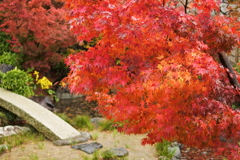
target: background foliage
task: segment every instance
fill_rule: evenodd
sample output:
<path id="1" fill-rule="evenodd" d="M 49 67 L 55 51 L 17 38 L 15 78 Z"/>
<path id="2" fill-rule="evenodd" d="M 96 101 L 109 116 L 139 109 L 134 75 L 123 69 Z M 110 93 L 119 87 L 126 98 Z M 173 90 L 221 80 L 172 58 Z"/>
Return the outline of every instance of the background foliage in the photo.
<path id="1" fill-rule="evenodd" d="M 21 65 L 23 61 L 22 56 L 21 54 L 18 54 L 10 52 L 3 52 L 2 56 L 1 54 L 0 57 L 0 64 L 4 64 L 3 63 L 12 65 L 13 66 L 17 66 L 15 67 L 21 68 Z"/>
<path id="2" fill-rule="evenodd" d="M 65 19 L 66 11 L 57 2 L 49 0 L 5 0 L 0 3 L 0 16 L 2 22 L 0 26 L 2 31 L 9 35 L 12 39 L 11 42 L 12 50 L 18 53 L 23 53 L 23 57 L 24 61 L 23 65 L 25 69 L 33 67 L 42 73 L 48 73 L 52 66 L 53 66 L 62 60 L 61 49 L 67 48 L 70 45 L 76 43 L 76 39 L 70 31 L 69 33 L 69 26 Z M 54 2 L 54 5 L 51 3 Z"/>
<path id="3" fill-rule="evenodd" d="M 229 52 L 235 46 L 239 44 L 239 30 L 234 27 L 239 27 L 238 17 L 227 17 L 220 14 L 219 3 L 214 0 L 188 1 L 182 2 L 176 1 L 140 0 L 136 1 L 128 0 L 113 0 L 96 1 L 86 0 L 80 1 L 66 0 L 66 5 L 71 11 L 69 15 L 73 32 L 78 35 L 78 39 L 81 43 L 85 40 L 89 41 L 96 37 L 102 37 L 95 46 L 87 51 L 69 55 L 65 63 L 70 66 L 71 71 L 65 82 L 73 92 L 89 95 L 89 99 L 98 100 L 99 108 L 102 114 L 123 124 L 121 131 L 128 133 L 147 133 L 147 137 L 143 140 L 143 144 L 161 142 L 162 138 L 171 141 L 175 141 L 200 148 L 209 147 L 216 149 L 218 153 L 225 154 L 232 159 L 239 159 L 239 148 L 238 144 L 240 128 L 240 114 L 231 108 L 232 104 L 239 101 L 239 88 L 233 86 L 229 80 L 229 71 L 217 61 L 219 53 Z M 220 140 L 220 135 L 227 139 L 231 139 L 231 143 L 227 143 Z M 114 91 L 109 94 L 109 90 Z"/>
<path id="4" fill-rule="evenodd" d="M 10 43 L 8 43 L 8 39 L 9 40 L 12 38 L 9 36 L 5 34 L 7 33 L 1 32 L 0 32 L 0 55 L 4 53 L 5 52 L 10 52 Z"/>
<path id="5" fill-rule="evenodd" d="M 3 88 L 7 89 L 18 94 L 22 95 L 26 97 L 29 97 L 34 95 L 33 88 L 33 79 L 30 74 L 24 71 L 20 70 L 16 68 L 12 70 L 5 73 L 0 72 L 0 78 L 1 80 L 0 87 Z"/>

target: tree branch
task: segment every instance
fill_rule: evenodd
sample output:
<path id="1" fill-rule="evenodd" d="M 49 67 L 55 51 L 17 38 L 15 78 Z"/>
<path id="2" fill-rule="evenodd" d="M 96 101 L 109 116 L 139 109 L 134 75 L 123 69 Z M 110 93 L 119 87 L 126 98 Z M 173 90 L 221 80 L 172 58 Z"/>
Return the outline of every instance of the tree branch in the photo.
<path id="1" fill-rule="evenodd" d="M 187 15 L 188 2 L 188 0 L 185 0 L 185 3 L 184 3 L 180 0 L 179 1 L 184 7 L 184 11 Z"/>
<path id="2" fill-rule="evenodd" d="M 228 77 L 230 81 L 230 82 L 234 87 L 239 88 L 240 88 L 240 84 L 239 84 L 235 73 L 232 68 L 231 64 L 226 54 L 224 53 L 218 53 L 221 64 L 226 68 L 228 68 L 229 72 L 228 73 Z"/>

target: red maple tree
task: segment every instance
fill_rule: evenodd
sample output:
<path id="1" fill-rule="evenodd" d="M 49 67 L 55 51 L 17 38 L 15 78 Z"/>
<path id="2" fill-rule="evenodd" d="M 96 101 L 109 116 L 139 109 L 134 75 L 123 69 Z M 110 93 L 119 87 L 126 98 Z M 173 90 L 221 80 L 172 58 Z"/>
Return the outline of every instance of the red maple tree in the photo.
<path id="1" fill-rule="evenodd" d="M 176 140 L 189 146 L 201 147 L 210 147 L 216 149 L 219 153 L 227 155 L 231 159 L 240 159 L 238 142 L 240 138 L 240 113 L 230 107 L 234 103 L 239 102 L 239 85 L 235 78 L 235 74 L 226 64 L 226 55 L 231 49 L 239 43 L 239 33 L 238 22 L 234 18 L 220 15 L 219 4 L 216 0 L 197 0 L 184 3 L 177 0 L 81 0 L 65 0 L 67 8 L 72 10 L 69 14 L 72 30 L 78 37 L 80 43 L 84 40 L 89 41 L 95 37 L 101 37 L 96 46 L 85 52 L 70 55 L 66 60 L 66 64 L 70 66 L 71 71 L 65 81 L 73 93 L 85 93 L 92 100 L 98 100 L 99 110 L 106 117 L 121 123 L 119 130 L 131 134 L 146 133 L 147 137 L 141 142 L 152 144 L 166 139 L 172 141 Z"/>
<path id="2" fill-rule="evenodd" d="M 1 22 L 0 29 L 12 37 L 12 47 L 15 52 L 22 53 L 24 54 L 24 62 L 26 62 L 22 65 L 26 68 L 34 67 L 37 71 L 48 72 L 51 66 L 61 61 L 63 57 L 57 52 L 62 48 L 66 48 L 70 45 L 76 43 L 76 38 L 69 30 L 69 25 L 65 18 L 67 13 L 65 9 L 61 8 L 61 3 L 56 3 L 55 1 L 47 0 L 3 0 L 0 4 L 0 16 Z"/>

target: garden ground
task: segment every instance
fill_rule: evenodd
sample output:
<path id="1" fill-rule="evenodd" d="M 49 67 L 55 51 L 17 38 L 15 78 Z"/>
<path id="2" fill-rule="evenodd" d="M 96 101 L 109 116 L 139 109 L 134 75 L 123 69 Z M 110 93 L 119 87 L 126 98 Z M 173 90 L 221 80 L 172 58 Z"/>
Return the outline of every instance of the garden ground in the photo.
<path id="1" fill-rule="evenodd" d="M 91 160 L 91 156 L 79 150 L 71 149 L 71 146 L 55 146 L 51 141 L 46 140 L 42 141 L 35 141 L 18 146 L 13 148 L 9 151 L 0 155 L 0 160 L 79 160 L 83 159 L 84 160 L 87 156 Z M 126 148 L 129 152 L 128 160 L 157 160 L 157 157 L 155 155 L 155 148 L 149 145 L 143 146 L 141 144 L 141 140 L 145 135 L 125 135 L 115 131 L 109 132 L 111 131 L 102 131 L 92 130 L 91 133 L 94 139 L 96 138 L 96 140 L 91 140 L 92 141 L 96 141 L 102 144 L 103 148 L 99 151 L 104 151 L 113 147 L 122 147 Z"/>
<path id="2" fill-rule="evenodd" d="M 71 146 L 55 146 L 50 140 L 44 139 L 43 141 L 39 140 L 34 140 L 30 142 L 21 145 L 17 147 L 13 147 L 12 149 L 1 154 L 0 157 L 1 160 L 93 160 L 92 154 L 91 156 L 79 150 L 71 149 Z M 94 130 L 90 132 L 94 140 L 88 142 L 95 141 L 102 143 L 103 147 L 100 151 L 104 151 L 113 147 L 122 147 L 126 148 L 129 152 L 129 154 L 125 160 L 157 160 L 156 152 L 155 147 L 150 145 L 142 146 L 141 144 L 141 140 L 145 135 L 128 135 L 122 134 L 116 131 L 117 130 L 111 131 L 102 131 Z M 182 150 L 182 155 L 181 160 L 228 160 L 221 157 L 215 156 L 211 150 L 201 150 L 194 148 L 189 148 L 184 146 Z"/>

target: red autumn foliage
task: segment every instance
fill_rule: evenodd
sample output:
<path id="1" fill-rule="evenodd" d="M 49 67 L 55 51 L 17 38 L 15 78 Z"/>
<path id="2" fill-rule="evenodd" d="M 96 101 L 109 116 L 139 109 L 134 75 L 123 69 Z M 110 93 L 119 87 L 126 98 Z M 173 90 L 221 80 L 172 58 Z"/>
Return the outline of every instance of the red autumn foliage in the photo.
<path id="1" fill-rule="evenodd" d="M 240 23 L 233 18 L 219 15 L 219 3 L 214 0 L 196 0 L 188 4 L 188 8 L 184 7 L 176 0 L 104 0 L 100 1 L 86 0 L 66 0 L 66 6 L 72 11 L 69 15 L 72 31 L 77 34 L 79 41 L 90 40 L 95 37 L 101 37 L 96 46 L 85 52 L 70 55 L 66 60 L 66 64 L 70 66 L 71 71 L 65 80 L 72 92 L 88 94 L 90 100 L 98 100 L 99 110 L 103 115 L 122 123 L 120 130 L 129 134 L 147 133 L 147 137 L 141 143 L 146 144 L 153 144 L 166 139 L 171 141 L 176 140 L 187 145 L 202 148 L 207 146 L 232 159 L 240 159 L 238 142 L 240 138 L 240 113 L 231 108 L 232 104 L 239 101 L 239 89 L 230 83 L 227 70 L 214 58 L 219 53 L 228 52 L 239 43 L 239 29 L 234 28 Z M 215 15 L 211 15 L 214 9 Z M 115 92 L 109 94 L 109 90 Z"/>
<path id="2" fill-rule="evenodd" d="M 26 68 L 34 67 L 37 71 L 48 72 L 51 66 L 61 61 L 63 57 L 58 53 L 57 53 L 61 48 L 65 48 L 75 43 L 76 39 L 70 31 L 69 33 L 69 25 L 65 18 L 67 13 L 65 9 L 61 8 L 59 4 L 54 1 L 54 6 L 50 0 L 3 0 L 0 4 L 1 30 L 6 33 L 12 37 L 12 47 L 15 52 L 22 53 L 24 54 L 24 59 L 25 63 L 22 65 Z"/>

